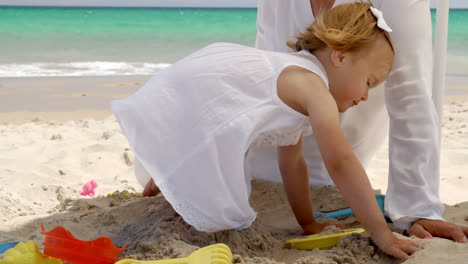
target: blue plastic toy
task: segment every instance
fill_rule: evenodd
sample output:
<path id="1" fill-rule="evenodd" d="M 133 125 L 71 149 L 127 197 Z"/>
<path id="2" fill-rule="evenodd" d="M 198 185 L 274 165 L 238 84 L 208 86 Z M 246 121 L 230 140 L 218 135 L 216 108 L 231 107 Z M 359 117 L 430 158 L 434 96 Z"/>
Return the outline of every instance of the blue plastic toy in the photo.
<path id="1" fill-rule="evenodd" d="M 354 214 L 351 208 L 346 208 L 340 210 L 328 212 L 314 212 L 313 214 L 316 218 L 318 220 L 326 219 L 331 218 L 337 218 L 350 216 L 354 216 Z M 383 195 L 375 195 L 376 199 L 381 211 L 384 215 L 384 217 L 388 217 L 384 210 L 384 204 L 385 196 Z"/>
<path id="2" fill-rule="evenodd" d="M 19 242 L 8 242 L 0 244 L 0 254 L 4 253 L 7 250 L 16 246 Z"/>

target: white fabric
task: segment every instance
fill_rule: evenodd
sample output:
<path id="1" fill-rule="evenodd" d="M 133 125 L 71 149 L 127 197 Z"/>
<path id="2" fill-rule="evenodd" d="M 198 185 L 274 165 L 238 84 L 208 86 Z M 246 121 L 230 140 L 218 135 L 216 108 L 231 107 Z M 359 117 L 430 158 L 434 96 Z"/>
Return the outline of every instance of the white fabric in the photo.
<path id="1" fill-rule="evenodd" d="M 388 25 L 386 22 L 382 12 L 376 8 L 374 7 L 370 7 L 370 10 L 377 20 L 377 26 L 381 29 L 387 32 L 392 32 L 392 30 Z"/>
<path id="2" fill-rule="evenodd" d="M 137 156 L 136 158 L 135 156 L 133 164 L 134 166 L 134 173 L 137 179 L 138 183 L 144 187 L 145 187 L 148 182 L 151 178 L 151 176 L 148 172 L 143 166 L 139 160 Z"/>
<path id="3" fill-rule="evenodd" d="M 371 3 L 383 13 L 388 24 L 393 30 L 390 34 L 396 55 L 392 71 L 384 86 L 371 90 L 368 101 L 352 108 L 342 115 L 342 127 L 355 153 L 365 167 L 367 165 L 389 131 L 389 157 L 390 161 L 388 190 L 386 194 L 385 209 L 398 228 L 408 229 L 411 222 L 419 218 L 442 219 L 443 207 L 439 199 L 439 162 L 440 148 L 438 138 L 438 122 L 436 112 L 431 98 L 432 72 L 431 21 L 430 16 L 429 1 L 419 0 L 375 0 Z M 299 33 L 304 31 L 314 20 L 309 0 L 286 1 L 282 0 L 259 0 L 257 23 L 257 33 L 256 46 L 263 49 L 287 52 L 291 50 L 286 46 L 286 40 L 293 39 Z M 276 149 L 264 147 L 262 151 L 250 152 L 247 159 L 248 171 L 256 178 L 277 182 L 281 179 L 276 163 Z M 304 138 L 305 155 L 309 170 L 310 182 L 314 185 L 333 185 L 325 169 L 313 137 Z M 353 1 L 337 0 L 335 6 L 339 4 Z"/>
<path id="4" fill-rule="evenodd" d="M 282 70 L 288 66 L 295 65 L 305 68 L 317 74 L 328 84 L 327 80 L 319 61 L 307 51 L 289 54 L 266 51 L 229 43 L 217 43 L 206 47 L 177 62 L 172 66 L 158 73 L 133 95 L 127 98 L 113 102 L 112 108 L 124 132 L 135 155 L 137 177 L 141 179 L 150 174 L 165 197 L 179 214 L 190 224 L 200 231 L 212 232 L 227 229 L 245 229 L 255 220 L 256 214 L 249 204 L 250 186 L 250 178 L 245 175 L 244 160 L 250 146 L 275 146 L 296 144 L 301 134 L 306 128 L 310 128 L 308 117 L 292 109 L 279 99 L 276 88 L 277 79 Z"/>

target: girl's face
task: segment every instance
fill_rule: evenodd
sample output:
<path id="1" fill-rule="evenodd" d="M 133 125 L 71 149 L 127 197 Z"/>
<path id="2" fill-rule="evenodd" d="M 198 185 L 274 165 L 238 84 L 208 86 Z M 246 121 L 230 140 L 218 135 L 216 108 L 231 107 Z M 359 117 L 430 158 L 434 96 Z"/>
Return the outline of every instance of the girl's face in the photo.
<path id="1" fill-rule="evenodd" d="M 355 106 L 368 99 L 368 91 L 382 83 L 386 79 L 390 72 L 393 62 L 393 51 L 390 44 L 387 39 L 383 34 L 380 33 L 374 44 L 369 48 L 358 52 L 350 53 L 343 53 L 336 51 L 331 51 L 331 62 L 334 67 L 328 73 L 330 91 L 334 98 L 338 106 L 339 112 L 344 112 L 351 107 Z"/>

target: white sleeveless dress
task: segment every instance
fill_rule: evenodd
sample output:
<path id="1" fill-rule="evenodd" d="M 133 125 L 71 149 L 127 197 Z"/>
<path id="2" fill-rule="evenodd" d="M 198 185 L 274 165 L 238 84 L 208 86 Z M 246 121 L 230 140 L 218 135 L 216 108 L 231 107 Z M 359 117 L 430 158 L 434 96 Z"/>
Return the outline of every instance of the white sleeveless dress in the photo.
<path id="1" fill-rule="evenodd" d="M 313 55 L 306 51 L 289 54 L 266 51 L 235 44 L 223 43 L 215 43 L 197 51 L 157 74 L 132 96 L 112 102 L 112 108 L 126 136 L 138 162 L 154 180 L 165 197 L 185 221 L 201 231 L 212 232 L 228 229 L 243 229 L 249 227 L 256 218 L 256 212 L 249 206 L 250 178 L 245 171 L 244 160 L 249 149 L 267 144 L 276 146 L 295 145 L 306 128 L 310 131 L 310 124 L 307 117 L 287 106 L 277 95 L 277 77 L 287 66 L 296 65 L 316 73 L 328 86 L 328 81 L 320 63 Z"/>

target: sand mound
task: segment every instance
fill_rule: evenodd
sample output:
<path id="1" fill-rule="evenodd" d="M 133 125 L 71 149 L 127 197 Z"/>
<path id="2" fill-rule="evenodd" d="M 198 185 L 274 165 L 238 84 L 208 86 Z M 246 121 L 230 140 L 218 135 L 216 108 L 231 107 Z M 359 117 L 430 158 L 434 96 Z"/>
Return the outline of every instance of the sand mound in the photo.
<path id="1" fill-rule="evenodd" d="M 377 249 L 367 237 L 355 234 L 344 237 L 338 246 L 329 250 L 321 250 L 305 251 L 283 248 L 284 241 L 301 235 L 300 227 L 296 224 L 281 185 L 254 182 L 251 202 L 259 213 L 258 218 L 250 228 L 241 231 L 233 230 L 211 233 L 199 232 L 185 222 L 172 208 L 163 196 L 148 198 L 125 196 L 118 193 L 90 199 L 65 200 L 59 205 L 58 212 L 43 218 L 36 219 L 2 236 L 20 238 L 24 240 L 34 240 L 40 246 L 42 237 L 38 229 L 42 222 L 47 231 L 58 225 L 66 226 L 78 239 L 91 240 L 101 236 L 109 236 L 119 248 L 129 241 L 129 245 L 120 257 L 144 260 L 152 260 L 185 257 L 197 249 L 215 243 L 225 243 L 230 247 L 234 255 L 234 263 L 251 264 L 256 263 L 261 264 L 292 263 L 296 264 L 343 263 L 393 263 L 391 259 Z M 319 207 L 326 201 L 336 204 L 345 205 L 334 188 L 323 188 L 314 191 L 314 204 Z M 440 244 L 449 243 L 451 249 L 457 252 L 455 261 L 461 257 L 468 247 L 441 239 L 433 239 L 437 244 L 431 248 L 443 246 Z M 423 263 L 432 257 L 432 253 L 423 250 L 411 263 Z M 353 216 L 338 221 L 353 226 L 357 223 Z"/>

